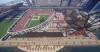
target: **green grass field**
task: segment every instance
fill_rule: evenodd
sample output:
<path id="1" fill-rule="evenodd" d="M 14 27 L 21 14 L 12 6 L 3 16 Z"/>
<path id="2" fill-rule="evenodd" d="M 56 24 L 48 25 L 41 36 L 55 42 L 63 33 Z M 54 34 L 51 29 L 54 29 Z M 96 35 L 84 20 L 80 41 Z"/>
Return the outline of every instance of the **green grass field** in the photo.
<path id="1" fill-rule="evenodd" d="M 37 15 L 39 16 L 33 15 L 31 16 L 30 19 L 26 25 L 26 28 L 29 28 L 37 25 L 41 23 L 47 19 L 48 17 L 49 16 L 45 14 L 43 15 Z"/>
<path id="2" fill-rule="evenodd" d="M 6 34 L 8 29 L 16 20 L 15 19 L 9 20 L 11 19 L 5 19 L 4 21 L 0 22 L 0 38 Z M 16 16 L 20 16 L 25 12 L 23 11 L 22 11 Z M 17 13 L 14 13 L 13 15 L 9 15 L 8 18 L 12 18 L 14 17 L 12 16 Z M 19 17 L 17 17 L 17 18 L 18 18 Z"/>
<path id="3" fill-rule="evenodd" d="M 16 20 L 14 18 L 13 20 L 5 19 L 4 21 L 0 22 L 0 38 L 5 35 L 8 29 Z"/>

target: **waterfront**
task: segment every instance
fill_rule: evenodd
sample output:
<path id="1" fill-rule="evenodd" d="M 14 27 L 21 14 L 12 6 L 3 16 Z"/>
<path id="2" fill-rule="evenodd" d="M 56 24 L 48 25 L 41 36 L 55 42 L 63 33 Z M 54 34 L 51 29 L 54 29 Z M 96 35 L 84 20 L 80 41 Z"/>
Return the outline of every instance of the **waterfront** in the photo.
<path id="1" fill-rule="evenodd" d="M 100 46 L 65 46 L 64 48 L 56 52 L 100 52 Z M 0 47 L 0 52 L 25 52 L 20 50 L 16 47 Z"/>

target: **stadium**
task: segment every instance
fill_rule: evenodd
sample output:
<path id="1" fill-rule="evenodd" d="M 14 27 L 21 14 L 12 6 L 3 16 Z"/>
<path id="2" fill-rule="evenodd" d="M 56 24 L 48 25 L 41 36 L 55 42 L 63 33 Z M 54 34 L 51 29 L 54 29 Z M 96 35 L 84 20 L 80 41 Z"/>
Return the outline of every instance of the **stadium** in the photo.
<path id="1" fill-rule="evenodd" d="M 90 0 L 76 0 L 78 1 L 70 0 L 72 1 L 66 0 L 29 0 L 23 0 L 23 2 L 17 3 L 12 2 L 7 5 L 9 3 L 4 4 L 0 4 L 0 39 L 0 46 L 16 46 L 20 49 L 29 52 L 34 52 L 32 51 L 39 52 L 55 52 L 61 49 L 65 46 L 67 45 L 76 46 L 83 46 L 100 45 L 100 36 L 97 37 L 95 34 L 95 32 L 100 30 L 100 18 L 99 20 L 100 14 L 100 8 L 95 8 L 99 6 L 100 6 L 100 2 L 99 0 L 95 1 L 95 2 L 92 7 L 91 5 L 94 1 L 92 0 L 90 3 Z"/>
<path id="2" fill-rule="evenodd" d="M 8 34 L 11 36 L 15 36 L 15 38 L 18 34 L 18 37 L 21 33 L 21 35 L 26 34 L 27 38 L 28 36 L 27 35 L 34 37 L 37 35 L 39 36 L 36 37 L 46 37 L 47 36 L 54 37 L 52 36 L 57 37 L 55 36 L 61 37 L 59 36 L 63 37 L 63 32 L 62 34 L 60 29 L 57 29 L 60 27 L 67 26 L 66 22 L 65 22 L 63 13 L 59 11 L 59 12 L 54 11 L 56 10 L 50 9 L 28 9 L 30 10 L 26 10 L 25 13 L 21 16 L 22 17 L 18 19 L 15 23 L 15 24 L 12 25 L 11 28 L 8 29 Z M 58 22 L 60 24 L 55 24 Z M 39 35 L 40 33 L 42 35 Z M 32 35 L 33 34 L 35 35 Z M 52 35 L 49 35 L 50 34 Z M 58 34 L 60 35 L 57 35 Z"/>

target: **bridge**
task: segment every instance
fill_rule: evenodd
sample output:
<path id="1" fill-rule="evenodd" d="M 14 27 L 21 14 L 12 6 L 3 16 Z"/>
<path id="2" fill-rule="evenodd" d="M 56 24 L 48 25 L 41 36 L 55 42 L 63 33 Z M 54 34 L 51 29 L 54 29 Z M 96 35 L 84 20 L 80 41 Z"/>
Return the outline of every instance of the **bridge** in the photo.
<path id="1" fill-rule="evenodd" d="M 7 41 L 2 41 L 0 42 L 0 46 L 25 46 L 23 45 L 28 46 L 32 46 L 43 45 L 41 46 L 47 45 L 51 46 L 55 45 L 66 46 L 66 45 L 71 46 L 96 46 L 100 45 L 100 40 L 98 40 L 92 37 L 82 37 L 84 38 L 80 37 L 75 37 L 77 38 L 71 37 L 48 37 L 50 38 L 42 37 L 43 38 L 40 37 L 38 38 L 17 38 L 16 40 L 16 38 L 5 40 Z"/>

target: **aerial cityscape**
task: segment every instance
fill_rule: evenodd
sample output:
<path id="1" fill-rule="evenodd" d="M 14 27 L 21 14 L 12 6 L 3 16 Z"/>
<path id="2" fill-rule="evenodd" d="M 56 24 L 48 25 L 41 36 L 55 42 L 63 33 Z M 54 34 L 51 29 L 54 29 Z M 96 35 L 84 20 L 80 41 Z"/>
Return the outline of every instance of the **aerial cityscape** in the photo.
<path id="1" fill-rule="evenodd" d="M 95 0 L 97 1 L 91 0 L 9 0 L 7 1 L 3 0 L 5 1 L 0 1 L 0 52 L 100 52 L 100 32 L 100 0 Z"/>

